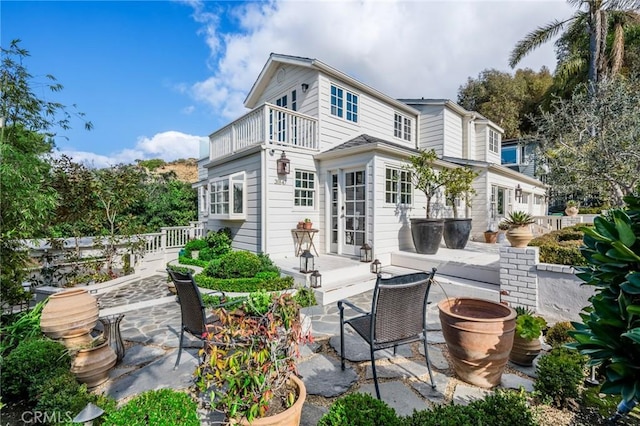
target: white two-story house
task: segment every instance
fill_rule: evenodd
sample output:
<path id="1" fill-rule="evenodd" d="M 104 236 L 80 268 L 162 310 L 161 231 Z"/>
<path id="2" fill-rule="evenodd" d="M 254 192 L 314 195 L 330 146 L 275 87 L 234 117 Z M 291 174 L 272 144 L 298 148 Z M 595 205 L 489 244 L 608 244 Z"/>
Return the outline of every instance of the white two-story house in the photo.
<path id="1" fill-rule="evenodd" d="M 541 182 L 500 165 L 501 128 L 475 112 L 467 111 L 450 100 L 418 99 L 395 99 L 316 59 L 272 54 L 244 100 L 249 112 L 210 135 L 208 153 L 199 160 L 199 220 L 211 231 L 227 226 L 232 230 L 234 248 L 267 253 L 273 258 L 294 255 L 293 229 L 299 221 L 309 217 L 318 231 L 314 244 L 319 252 L 347 256 L 357 255 L 365 241 L 372 247 L 375 257 L 382 259 L 399 250 L 413 250 L 409 217 L 424 217 L 425 195 L 411 187 L 408 171 L 403 168 L 409 156 L 417 154 L 419 149 L 435 149 L 441 159 L 439 167 L 471 166 L 480 173 L 474 184 L 476 193 L 465 215 L 473 219 L 472 238 L 480 240 L 484 232 L 512 210 L 526 210 L 535 215 L 546 214 L 545 187 Z M 450 216 L 450 210 L 441 199 L 435 200 L 435 210 L 440 217 Z M 288 173 L 278 173 L 278 165 L 284 157 L 288 162 Z"/>

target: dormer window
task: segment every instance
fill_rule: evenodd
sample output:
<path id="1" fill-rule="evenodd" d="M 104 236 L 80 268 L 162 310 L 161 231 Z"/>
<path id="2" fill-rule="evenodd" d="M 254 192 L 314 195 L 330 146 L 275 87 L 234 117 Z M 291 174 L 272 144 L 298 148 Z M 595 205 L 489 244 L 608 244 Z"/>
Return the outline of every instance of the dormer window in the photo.
<path id="1" fill-rule="evenodd" d="M 489 129 L 489 151 L 497 154 L 500 150 L 500 134 L 494 130 L 493 129 Z"/>
<path id="2" fill-rule="evenodd" d="M 407 141 L 411 141 L 412 128 L 412 124 L 411 120 L 407 117 L 400 114 L 396 113 L 394 117 L 394 136 Z"/>

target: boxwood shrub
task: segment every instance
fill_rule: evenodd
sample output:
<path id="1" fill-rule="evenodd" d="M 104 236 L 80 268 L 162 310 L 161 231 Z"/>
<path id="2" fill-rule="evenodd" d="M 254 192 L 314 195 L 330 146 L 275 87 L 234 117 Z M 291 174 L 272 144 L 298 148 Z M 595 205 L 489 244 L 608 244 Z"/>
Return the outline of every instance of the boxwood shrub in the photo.
<path id="1" fill-rule="evenodd" d="M 278 277 L 266 280 L 262 278 L 250 277 L 252 278 L 243 278 L 225 279 L 209 277 L 205 273 L 201 273 L 194 276 L 194 279 L 199 287 L 227 292 L 253 292 L 261 290 L 272 291 L 277 291 L 294 288 L 294 282 L 293 277 L 289 276 L 283 277 Z"/>
<path id="2" fill-rule="evenodd" d="M 383 401 L 377 399 L 368 394 L 360 393 L 352 393 L 338 399 L 333 403 L 328 412 L 321 417 L 317 426 L 393 426 L 402 424 L 394 409 L 390 407 Z"/>
<path id="3" fill-rule="evenodd" d="M 110 413 L 104 420 L 102 424 L 106 426 L 136 426 L 159 425 L 174 426 L 172 425 L 200 426 L 197 410 L 197 405 L 187 393 L 168 389 L 147 391 L 135 397 L 118 410 Z"/>
<path id="4" fill-rule="evenodd" d="M 579 251 L 582 244 L 583 233 L 577 225 L 548 233 L 533 239 L 528 246 L 535 246 L 539 247 L 540 262 L 545 263 L 578 266 L 586 265 L 586 260 Z"/>
<path id="5" fill-rule="evenodd" d="M 230 252 L 218 258 L 212 260 L 207 266 L 204 271 L 207 276 L 218 278 L 245 278 L 254 277 L 262 268 L 262 262 L 258 255 L 248 251 L 239 250 Z"/>
<path id="6" fill-rule="evenodd" d="M 534 389 L 543 401 L 559 407 L 566 407 L 570 399 L 578 398 L 580 386 L 585 376 L 585 372 L 586 358 L 576 351 L 567 349 L 563 347 L 557 347 L 547 354 L 541 357 L 537 366 L 537 378 L 534 384 Z"/>

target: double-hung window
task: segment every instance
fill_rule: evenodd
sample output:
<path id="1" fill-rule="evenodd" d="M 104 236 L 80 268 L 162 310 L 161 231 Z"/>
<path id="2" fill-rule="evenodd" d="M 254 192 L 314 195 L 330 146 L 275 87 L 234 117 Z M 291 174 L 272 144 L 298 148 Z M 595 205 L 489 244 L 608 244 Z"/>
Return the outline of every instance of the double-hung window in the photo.
<path id="1" fill-rule="evenodd" d="M 385 168 L 385 203 L 390 204 L 411 204 L 412 200 L 411 172 L 393 168 Z"/>
<path id="2" fill-rule="evenodd" d="M 315 184 L 315 173 L 307 171 L 296 170 L 295 175 L 294 205 L 297 207 L 314 207 L 315 193 L 316 193 Z"/>
<path id="3" fill-rule="evenodd" d="M 394 136 L 407 141 L 411 141 L 412 128 L 412 124 L 410 119 L 400 114 L 395 113 L 394 118 Z"/>
<path id="4" fill-rule="evenodd" d="M 242 172 L 231 175 L 215 179 L 209 184 L 210 196 L 210 214 L 215 217 L 231 220 L 242 220 L 246 218 L 246 190 L 245 173 Z"/>
<path id="5" fill-rule="evenodd" d="M 330 100 L 331 104 L 331 114 L 341 118 L 346 118 L 347 121 L 358 122 L 358 95 L 345 90 L 334 85 L 331 85 L 331 96 Z"/>
<path id="6" fill-rule="evenodd" d="M 489 151 L 495 153 L 499 153 L 500 147 L 500 134 L 494 130 L 490 129 L 489 130 Z"/>

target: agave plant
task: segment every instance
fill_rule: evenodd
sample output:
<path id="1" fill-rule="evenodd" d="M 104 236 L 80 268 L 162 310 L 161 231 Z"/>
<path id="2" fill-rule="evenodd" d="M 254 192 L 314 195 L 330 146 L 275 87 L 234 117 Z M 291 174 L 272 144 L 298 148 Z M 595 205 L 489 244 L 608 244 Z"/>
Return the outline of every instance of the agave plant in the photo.
<path id="1" fill-rule="evenodd" d="M 514 227 L 523 226 L 531 224 L 535 222 L 531 215 L 523 211 L 514 211 L 509 213 L 508 217 L 504 219 L 501 223 L 504 223 L 510 227 Z"/>

